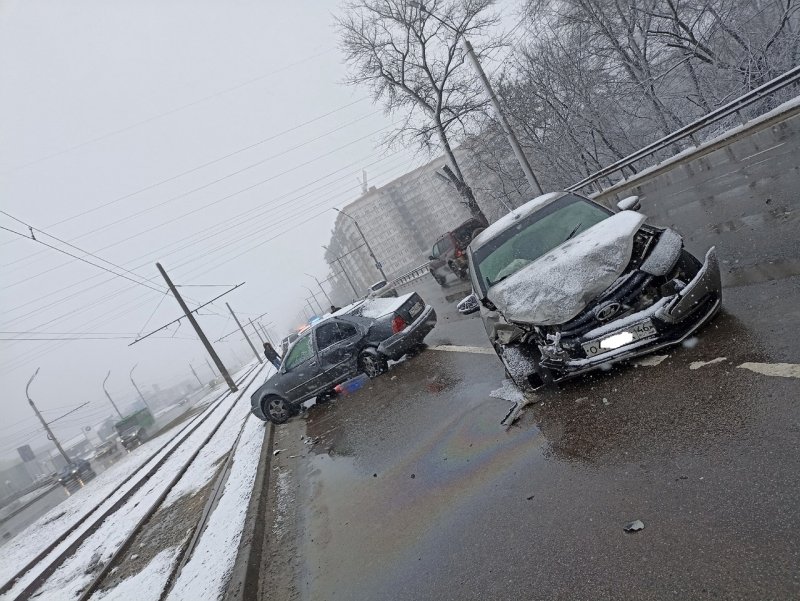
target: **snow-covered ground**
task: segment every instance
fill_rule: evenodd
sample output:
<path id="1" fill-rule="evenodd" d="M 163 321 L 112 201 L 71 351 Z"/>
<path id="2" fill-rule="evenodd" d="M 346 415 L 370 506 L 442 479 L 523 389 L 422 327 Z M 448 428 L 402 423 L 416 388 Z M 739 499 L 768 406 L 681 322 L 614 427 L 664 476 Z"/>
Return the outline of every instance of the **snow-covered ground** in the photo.
<path id="1" fill-rule="evenodd" d="M 0 561 L 0 583 L 5 583 L 19 570 L 62 534 L 91 512 L 96 503 L 105 497 L 111 495 L 96 511 L 98 515 L 105 511 L 134 486 L 135 482 L 125 482 L 131 474 L 144 465 L 143 474 L 159 461 L 178 444 L 181 437 L 176 435 L 183 428 L 165 433 L 137 448 L 68 499 L 40 518 L 12 541 L 3 546 Z M 185 460 L 187 456 L 218 422 L 224 412 L 217 410 L 218 416 L 210 419 L 181 446 L 160 469 L 176 466 L 181 457 Z M 105 532 L 108 527 L 115 527 L 126 532 L 125 523 L 135 523 L 134 512 L 121 512 L 127 515 L 118 517 L 111 516 L 103 523 L 98 532 Z M 139 503 L 143 512 L 146 508 L 146 499 L 158 482 L 164 481 L 168 476 L 155 478 L 134 495 L 134 503 Z M 91 517 L 54 550 L 50 556 L 57 554 L 83 533 L 92 521 Z M 35 568 L 4 597 L 11 598 L 38 573 Z M 73 559 L 88 563 L 92 555 L 84 557 L 85 542 Z M 210 392 L 204 400 L 210 402 L 223 391 L 219 388 Z M 117 537 L 112 534 L 104 547 L 109 549 Z M 67 574 L 59 574 L 60 570 L 54 576 L 59 576 L 58 581 L 62 583 Z M 246 372 L 247 366 L 234 377 L 239 378 Z M 82 573 L 82 569 L 74 563 L 75 572 Z M 169 441 L 164 449 L 156 453 L 157 449 Z M 96 540 L 97 531 L 89 540 Z M 223 401 L 222 408 L 229 405 Z M 123 524 L 117 523 L 122 518 Z"/>

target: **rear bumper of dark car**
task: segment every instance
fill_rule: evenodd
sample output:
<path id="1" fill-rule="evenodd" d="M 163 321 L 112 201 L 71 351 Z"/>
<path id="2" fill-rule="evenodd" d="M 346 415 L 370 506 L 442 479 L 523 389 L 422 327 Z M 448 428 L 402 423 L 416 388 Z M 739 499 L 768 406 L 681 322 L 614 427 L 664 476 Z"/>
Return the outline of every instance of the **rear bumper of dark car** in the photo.
<path id="1" fill-rule="evenodd" d="M 434 327 L 437 321 L 436 313 L 432 306 L 426 306 L 422 313 L 410 324 L 406 328 L 382 342 L 378 347 L 378 351 L 389 359 L 396 360 L 420 345 L 423 341 L 425 337 Z"/>

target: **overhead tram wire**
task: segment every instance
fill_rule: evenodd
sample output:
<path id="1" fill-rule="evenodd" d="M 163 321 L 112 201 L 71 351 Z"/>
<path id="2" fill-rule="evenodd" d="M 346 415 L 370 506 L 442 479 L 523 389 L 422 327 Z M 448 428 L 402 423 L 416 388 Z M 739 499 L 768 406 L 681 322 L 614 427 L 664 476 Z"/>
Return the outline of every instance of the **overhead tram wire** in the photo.
<path id="1" fill-rule="evenodd" d="M 353 120 L 299 144 L 267 157 L 238 170 L 160 203 L 134 213 L 78 235 L 72 240 L 78 240 L 128 220 L 149 212 L 164 205 L 206 188 L 272 160 L 282 157 L 287 153 L 301 148 L 335 133 L 382 112 L 378 110 L 359 117 Z M 256 147 L 298 127 L 295 127 L 280 134 L 269 137 L 243 148 L 166 179 L 110 201 L 99 207 L 85 211 L 77 215 L 61 221 L 57 225 L 87 214 L 104 207 L 137 195 L 142 192 L 153 189 L 161 185 L 175 180 L 252 148 Z M 18 259 L 2 266 L 8 267 L 26 259 Z"/>
<path id="2" fill-rule="evenodd" d="M 60 345 L 46 345 L 47 348 L 42 353 L 32 353 L 25 357 L 20 357 L 16 364 L 1 366 L 7 371 L 12 371 L 26 364 L 31 360 L 54 351 L 66 344 L 66 342 Z M 331 209 L 327 208 L 308 219 L 304 220 L 300 223 L 290 228 L 288 228 L 271 239 L 276 238 L 312 219 L 317 217 L 330 210 Z M 107 323 L 116 318 L 116 315 L 112 315 L 109 319 L 104 320 L 100 323 Z M 113 310 L 102 315 L 104 316 L 114 312 Z M 86 325 L 91 324 L 92 320 L 85 322 Z M 203 271 L 206 272 L 210 270 L 206 269 Z"/>
<path id="3" fill-rule="evenodd" d="M 164 255 L 163 250 L 197 236 L 203 236 L 197 241 L 202 242 L 208 239 L 203 234 L 217 229 L 219 225 L 242 218 L 246 215 L 256 212 L 264 215 L 272 212 L 276 208 L 285 206 L 299 199 L 324 189 L 332 184 L 348 179 L 352 175 L 348 173 L 330 182 L 318 186 L 299 196 L 288 198 L 291 194 L 323 180 L 332 175 L 358 164 L 367 167 L 386 161 L 398 155 L 402 151 L 396 151 L 380 159 L 375 160 L 365 165 L 362 160 L 358 160 L 304 185 L 277 196 L 275 200 L 286 199 L 284 203 L 260 205 L 242 212 L 227 219 L 194 233 L 172 242 L 158 249 L 153 250 L 130 261 L 140 260 L 146 257 L 160 255 L 161 257 L 170 256 L 175 250 Z M 95 278 L 99 276 L 91 276 L 63 287 L 55 292 L 60 292 Z M 8 313 L 23 307 L 28 306 L 28 302 L 8 309 Z M 31 277 L 37 277 L 43 273 L 47 273 L 57 268 L 52 268 Z M 147 263 L 131 267 L 137 269 L 144 267 Z M 148 282 L 157 279 L 157 275 L 147 279 Z M 248 223 L 252 223 L 253 215 L 247 218 Z M 192 245 L 184 245 L 178 251 L 187 248 Z M 63 298 L 58 301 L 53 301 L 51 305 L 67 299 Z M 105 282 L 101 282 L 89 288 L 90 289 Z M 20 319 L 25 316 L 21 316 L 14 319 Z M 147 233 L 148 229 L 141 233 Z"/>
<path id="4" fill-rule="evenodd" d="M 216 229 L 219 225 L 239 219 L 255 211 L 263 216 L 267 214 L 272 218 L 274 209 L 294 202 L 300 198 L 314 193 L 350 177 L 349 173 L 327 183 L 312 189 L 301 195 L 293 198 L 286 198 L 292 193 L 307 187 L 347 168 L 354 165 L 363 163 L 359 160 L 286 193 L 280 195 L 274 199 L 287 199 L 282 203 L 257 206 L 197 232 L 142 255 L 130 261 L 140 260 L 150 256 L 168 256 L 197 244 L 207 241 L 209 236 L 203 235 Z M 70 295 L 53 300 L 48 304 L 35 309 L 4 323 L 12 323 L 38 311 L 63 302 L 112 280 L 107 279 Z M 202 236 L 196 242 L 188 244 L 168 253 L 164 254 L 164 250 L 182 242 L 198 236 Z M 89 281 L 100 276 L 91 276 L 61 288 L 52 294 L 60 292 Z M 366 167 L 389 160 L 401 153 L 397 151 L 380 159 L 367 163 Z M 29 306 L 29 302 L 8 309 L 7 313 Z M 143 263 L 131 269 L 140 269 L 150 263 Z M 252 223 L 253 215 L 246 218 L 246 223 Z M 150 281 L 157 279 L 157 275 L 145 280 Z M 386 171 L 378 173 L 380 175 Z"/>
<path id="5" fill-rule="evenodd" d="M 366 135 L 306 161 L 223 197 L 195 208 L 182 214 L 167 220 L 162 220 L 156 225 L 132 235 L 118 240 L 99 249 L 95 252 L 103 251 L 160 228 L 236 196 L 242 193 L 256 188 L 277 178 L 320 160 L 354 144 L 370 137 L 392 126 L 387 125 Z M 203 189 L 216 182 L 211 183 L 169 199 L 151 207 L 145 211 L 135 214 L 135 216 L 162 206 L 176 199 L 187 196 L 195 191 Z M 59 267 L 54 267 L 27 277 L 24 281 L 30 280 L 50 272 Z M 91 233 L 105 229 L 106 225 L 86 233 Z M 85 234 L 75 238 L 74 240 L 81 239 Z M 238 170 L 237 174 L 244 170 Z M 17 285 L 19 281 L 11 285 Z M 224 178 L 215 181 L 222 181 Z"/>
<path id="6" fill-rule="evenodd" d="M 149 123 L 202 103 L 225 94 L 247 86 L 276 74 L 290 69 L 301 64 L 328 54 L 330 50 L 325 50 L 261 75 L 193 101 L 126 126 L 72 146 L 67 148 L 13 167 L 0 173 L 4 175 L 54 157 L 62 155 L 88 145 L 131 130 L 142 125 Z"/>

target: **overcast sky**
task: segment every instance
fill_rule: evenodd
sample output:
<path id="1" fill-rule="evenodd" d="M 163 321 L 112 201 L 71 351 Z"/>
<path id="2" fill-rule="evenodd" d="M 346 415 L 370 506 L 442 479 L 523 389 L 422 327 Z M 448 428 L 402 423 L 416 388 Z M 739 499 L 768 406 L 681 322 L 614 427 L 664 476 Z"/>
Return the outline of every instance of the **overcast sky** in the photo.
<path id="1" fill-rule="evenodd" d="M 407 150 L 389 152 L 378 146 L 378 137 L 392 122 L 369 99 L 366 91 L 342 86 L 345 72 L 331 23 L 336 4 L 317 0 L 213 2 L 209 1 L 29 0 L 0 2 L 0 194 L 2 210 L 0 225 L 25 234 L 23 222 L 151 280 L 152 290 L 0 229 L 0 338 L 117 335 L 128 337 L 167 322 L 181 314 L 175 300 L 160 293 L 163 283 L 153 263 L 159 260 L 192 301 L 208 300 L 234 283 L 248 282 L 199 317 L 212 341 L 235 328 L 224 307 L 225 299 L 244 317 L 261 315 L 282 336 L 292 324 L 313 280 L 304 274 L 327 275 L 321 244 L 327 244 L 335 215 L 332 209 L 358 197 L 360 171 L 366 168 L 371 184 L 381 185 L 424 162 L 424 157 Z M 190 377 L 189 360 L 208 375 L 204 351 L 186 323 L 129 348 L 129 339 L 61 341 L 0 341 L 0 380 L 4 394 L 4 419 L 0 429 L 0 456 L 24 442 L 44 440 L 24 396 L 25 384 L 37 366 L 42 368 L 30 392 L 49 417 L 89 400 L 86 411 L 59 423 L 56 433 L 73 437 L 85 423 L 95 423 L 110 410 L 100 384 L 110 368 L 109 391 L 124 403 L 135 396 L 127 374 L 136 363 L 139 384 L 168 386 Z M 238 335 L 216 345 L 226 361 L 253 356 Z M 58 240 L 39 233 L 37 239 L 84 257 Z"/>

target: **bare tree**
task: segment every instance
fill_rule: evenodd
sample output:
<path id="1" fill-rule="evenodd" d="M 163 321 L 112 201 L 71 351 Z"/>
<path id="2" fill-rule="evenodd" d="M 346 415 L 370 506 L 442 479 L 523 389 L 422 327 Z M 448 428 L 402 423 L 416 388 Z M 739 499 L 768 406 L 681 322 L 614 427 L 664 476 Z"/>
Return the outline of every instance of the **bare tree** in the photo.
<path id="1" fill-rule="evenodd" d="M 419 3 L 406 0 L 352 0 L 346 4 L 342 15 L 336 18 L 340 42 L 350 69 L 348 84 L 368 86 L 376 101 L 382 102 L 388 113 L 402 113 L 403 119 L 391 141 L 410 141 L 430 150 L 440 146 L 447 159 L 448 167 L 445 172 L 462 197 L 465 204 L 473 215 L 486 220 L 465 178 L 453 148 L 454 140 L 462 139 L 475 124 L 475 117 L 485 109 L 487 101 L 479 83 L 466 65 L 460 42 L 465 36 L 481 39 L 478 52 L 481 57 L 504 43 L 501 39 L 488 39 L 486 33 L 498 20 L 497 15 L 489 12 L 494 0 L 430 0 L 423 9 Z"/>

